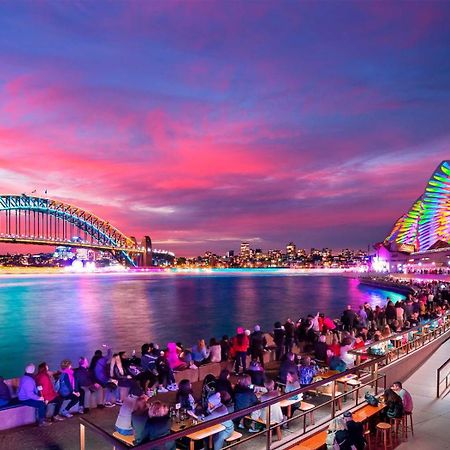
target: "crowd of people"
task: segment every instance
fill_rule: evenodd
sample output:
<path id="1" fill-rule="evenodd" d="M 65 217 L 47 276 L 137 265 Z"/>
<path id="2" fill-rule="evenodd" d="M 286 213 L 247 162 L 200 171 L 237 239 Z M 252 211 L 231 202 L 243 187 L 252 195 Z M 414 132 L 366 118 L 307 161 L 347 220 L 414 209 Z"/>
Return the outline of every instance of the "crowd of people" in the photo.
<path id="1" fill-rule="evenodd" d="M 177 403 L 183 411 L 199 420 L 206 420 L 249 407 L 278 395 L 280 386 L 288 393 L 311 384 L 322 367 L 343 371 L 355 365 L 355 354 L 351 351 L 379 341 L 384 345 L 383 338 L 426 322 L 439 321 L 449 309 L 449 295 L 448 284 L 432 282 L 416 285 L 418 295 L 409 295 L 405 300 L 394 303 L 388 298 L 384 306 L 363 304 L 356 310 L 349 304 L 340 318 L 334 320 L 319 313 L 294 321 L 276 322 L 271 333 L 265 333 L 258 324 L 251 331 L 238 326 L 234 337 L 223 336 L 220 341 L 212 338 L 207 346 L 202 338 L 189 349 L 180 343 L 170 342 L 164 350 L 154 343 L 142 344 L 140 358 L 134 352 L 130 357 L 123 351 L 113 354 L 111 349 L 104 348 L 95 352 L 90 361 L 84 356 L 79 358 L 78 367 L 74 369 L 70 360 L 63 360 L 58 371 L 50 372 L 46 362 L 40 363 L 36 372 L 34 364 L 27 364 L 18 389 L 18 402 L 36 408 L 39 426 L 43 426 L 72 417 L 73 407 L 81 414 L 89 411 L 90 397 L 95 394 L 98 407 L 121 406 L 115 427 L 121 434 L 133 434 L 138 444 L 170 433 L 172 408 L 154 398 L 157 392 L 177 391 Z M 190 382 L 186 379 L 176 384 L 174 372 L 189 369 L 195 370 L 203 364 L 234 360 L 234 375 L 238 376 L 236 386 L 232 386 L 230 380 L 231 371 L 223 369 L 209 396 L 195 400 Z M 404 403 L 406 393 L 398 383 L 385 393 L 388 412 L 402 401 L 401 415 L 407 408 Z M 244 427 L 243 421 L 225 421 L 223 431 L 214 436 L 214 449 L 219 449 L 235 427 Z M 274 348 L 276 359 L 280 361 L 278 374 L 269 378 L 265 372 L 264 354 Z M 281 422 L 287 413 L 276 403 L 269 408 L 273 423 Z M 12 402 L 5 382 L 0 378 L 0 407 Z M 334 421 L 336 438 L 351 431 L 351 425 Z M 266 412 L 264 408 L 251 415 L 255 419 L 264 419 Z M 292 400 L 301 402 L 302 394 L 293 395 Z M 249 432 L 258 431 L 254 423 L 249 428 Z M 371 355 L 362 353 L 361 360 Z M 247 355 L 251 363 L 247 368 Z"/>

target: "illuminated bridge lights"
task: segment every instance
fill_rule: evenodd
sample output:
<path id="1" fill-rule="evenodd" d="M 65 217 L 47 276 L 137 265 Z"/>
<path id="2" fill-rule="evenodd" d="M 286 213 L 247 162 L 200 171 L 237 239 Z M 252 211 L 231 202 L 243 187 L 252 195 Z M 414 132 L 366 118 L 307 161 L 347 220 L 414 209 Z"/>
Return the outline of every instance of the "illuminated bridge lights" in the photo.
<path id="1" fill-rule="evenodd" d="M 0 226 L 2 230 L 0 234 L 2 242 L 45 243 L 66 243 L 72 246 L 79 246 L 112 251 L 119 257 L 123 258 L 129 265 L 135 266 L 136 264 L 130 254 L 141 254 L 146 252 L 145 248 L 138 247 L 135 241 L 125 235 L 106 221 L 87 211 L 69 204 L 49 199 L 29 196 L 22 194 L 21 196 L 15 195 L 0 195 Z M 73 236 L 77 229 L 77 236 Z M 80 237 L 79 233 L 85 237 Z"/>

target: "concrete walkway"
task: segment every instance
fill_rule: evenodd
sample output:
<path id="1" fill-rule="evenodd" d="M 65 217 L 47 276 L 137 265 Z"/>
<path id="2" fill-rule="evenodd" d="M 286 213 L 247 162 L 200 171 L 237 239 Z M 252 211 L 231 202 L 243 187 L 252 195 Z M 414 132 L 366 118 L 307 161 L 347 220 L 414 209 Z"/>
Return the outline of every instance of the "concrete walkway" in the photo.
<path id="1" fill-rule="evenodd" d="M 431 357 L 422 367 L 418 368 L 414 374 L 403 383 L 404 388 L 410 392 L 412 396 L 414 404 L 413 414 L 414 430 L 414 438 L 408 433 L 408 440 L 396 447 L 396 450 L 441 450 L 450 449 L 450 394 L 443 398 L 438 399 L 436 396 L 436 371 L 450 356 L 450 339 L 448 339 Z"/>

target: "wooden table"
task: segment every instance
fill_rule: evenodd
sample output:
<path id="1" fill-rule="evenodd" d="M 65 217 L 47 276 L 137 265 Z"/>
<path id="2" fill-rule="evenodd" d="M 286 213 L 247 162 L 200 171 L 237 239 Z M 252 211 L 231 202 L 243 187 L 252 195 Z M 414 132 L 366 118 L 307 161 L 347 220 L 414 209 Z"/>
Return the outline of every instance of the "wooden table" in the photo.
<path id="1" fill-rule="evenodd" d="M 344 394 L 347 392 L 347 387 L 348 385 L 353 386 L 360 386 L 361 382 L 358 380 L 358 376 L 355 374 L 349 374 L 336 380 L 338 383 L 342 383 L 343 384 L 343 388 Z M 356 392 L 357 398 L 359 395 L 359 389 L 358 388 Z M 346 401 L 346 396 L 344 395 L 344 401 Z"/>
<path id="2" fill-rule="evenodd" d="M 190 450 L 194 450 L 195 446 L 195 441 L 201 440 L 209 438 L 209 446 L 212 447 L 212 437 L 213 435 L 225 430 L 224 426 L 220 424 L 214 425 L 194 433 L 187 435 L 187 438 L 190 439 Z"/>

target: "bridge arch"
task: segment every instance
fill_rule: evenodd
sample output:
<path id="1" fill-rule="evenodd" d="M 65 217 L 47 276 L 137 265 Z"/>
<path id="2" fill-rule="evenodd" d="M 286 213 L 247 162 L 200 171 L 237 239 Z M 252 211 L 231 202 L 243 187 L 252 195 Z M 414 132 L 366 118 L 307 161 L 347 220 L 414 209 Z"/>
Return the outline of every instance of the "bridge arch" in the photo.
<path id="1" fill-rule="evenodd" d="M 21 242 L 31 239 L 31 243 L 54 242 L 54 245 L 71 245 L 70 230 L 75 228 L 78 232 L 82 231 L 89 241 L 77 246 L 83 246 L 113 251 L 119 258 L 123 258 L 129 265 L 136 265 L 130 254 L 140 251 L 135 240 L 127 236 L 109 223 L 90 212 L 70 204 L 46 198 L 24 195 L 0 195 L 0 212 L 5 211 L 5 217 L 0 219 L 0 227 L 4 229 L 3 236 L 7 236 L 14 241 Z"/>

